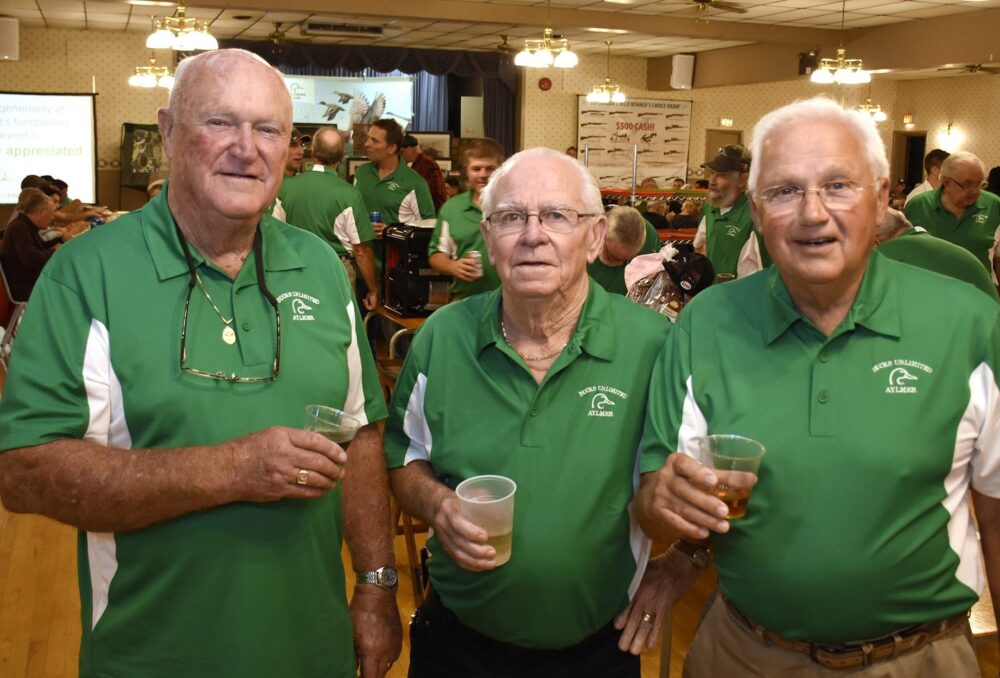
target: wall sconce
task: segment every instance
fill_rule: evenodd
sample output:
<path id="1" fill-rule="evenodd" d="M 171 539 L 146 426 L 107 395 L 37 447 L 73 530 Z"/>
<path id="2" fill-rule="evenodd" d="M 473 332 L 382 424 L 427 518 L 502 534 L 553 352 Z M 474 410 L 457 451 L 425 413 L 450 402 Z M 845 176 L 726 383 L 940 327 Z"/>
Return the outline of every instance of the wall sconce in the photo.
<path id="1" fill-rule="evenodd" d="M 958 151 L 964 141 L 964 134 L 953 126 L 950 122 L 945 129 L 938 134 L 938 147 L 951 153 Z"/>
<path id="2" fill-rule="evenodd" d="M 734 123 L 732 118 L 721 118 L 719 122 L 720 126 L 726 128 L 732 128 Z"/>

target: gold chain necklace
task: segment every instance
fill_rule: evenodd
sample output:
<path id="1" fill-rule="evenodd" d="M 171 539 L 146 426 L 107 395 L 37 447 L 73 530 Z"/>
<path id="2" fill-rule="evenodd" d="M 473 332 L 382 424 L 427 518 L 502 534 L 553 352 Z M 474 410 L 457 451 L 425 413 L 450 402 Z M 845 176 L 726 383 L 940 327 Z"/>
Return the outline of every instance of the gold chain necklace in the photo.
<path id="1" fill-rule="evenodd" d="M 501 317 L 500 322 L 500 327 L 503 338 L 510 348 L 516 352 L 523 360 L 531 362 L 543 361 L 559 355 L 568 344 L 568 341 L 558 348 L 551 352 L 541 355 L 527 355 L 517 350 L 513 345 L 508 335 L 503 319 Z"/>
<path id="2" fill-rule="evenodd" d="M 236 334 L 231 325 L 235 317 L 227 320 L 222 313 L 212 298 L 200 277 L 196 271 L 195 279 L 204 295 L 225 326 L 222 332 L 222 339 L 226 344 L 231 345 L 236 342 Z"/>

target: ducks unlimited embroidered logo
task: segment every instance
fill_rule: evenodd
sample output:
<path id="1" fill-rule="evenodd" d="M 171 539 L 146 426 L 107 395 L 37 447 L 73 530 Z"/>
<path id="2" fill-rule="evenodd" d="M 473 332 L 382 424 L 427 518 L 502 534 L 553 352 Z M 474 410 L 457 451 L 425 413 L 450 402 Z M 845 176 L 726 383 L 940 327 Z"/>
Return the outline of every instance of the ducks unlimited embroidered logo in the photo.
<path id="1" fill-rule="evenodd" d="M 584 388 L 577 394 L 582 398 L 587 398 L 589 407 L 587 416 L 594 417 L 615 417 L 615 407 L 628 397 L 626 393 L 616 388 L 602 385 L 595 385 Z"/>
<path id="2" fill-rule="evenodd" d="M 915 360 L 896 359 L 876 363 L 872 368 L 872 372 L 876 374 L 884 370 L 888 370 L 886 378 L 887 384 L 884 392 L 890 394 L 917 394 L 921 377 L 932 374 L 934 369 Z"/>
<path id="3" fill-rule="evenodd" d="M 315 317 L 312 312 L 314 307 L 321 302 L 316 298 L 300 291 L 292 291 L 281 294 L 276 298 L 279 304 L 289 298 L 292 298 L 291 308 L 293 313 L 292 320 L 301 321 L 314 321 Z"/>

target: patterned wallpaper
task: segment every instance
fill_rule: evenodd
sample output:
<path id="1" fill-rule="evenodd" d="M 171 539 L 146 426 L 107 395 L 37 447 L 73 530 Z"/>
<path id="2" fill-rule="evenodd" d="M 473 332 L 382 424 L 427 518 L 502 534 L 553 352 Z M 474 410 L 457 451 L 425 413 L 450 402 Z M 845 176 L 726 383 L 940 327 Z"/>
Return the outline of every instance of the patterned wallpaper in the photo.
<path id="1" fill-rule="evenodd" d="M 146 65 L 151 54 L 144 46 L 145 35 L 133 32 L 89 31 L 38 28 L 21 25 L 20 30 L 20 60 L 13 62 L 0 62 L 0 80 L 7 91 L 63 93 L 89 93 L 96 81 L 97 147 L 99 170 L 119 167 L 122 123 L 156 123 L 156 109 L 167 103 L 167 91 L 161 88 L 145 89 L 128 86 L 127 81 L 137 65 Z M 156 55 L 161 64 L 172 58 L 168 51 L 159 51 Z M 58 170 L 54 169 L 51 174 L 58 175 Z"/>
<path id="2" fill-rule="evenodd" d="M 732 118 L 734 130 L 743 130 L 745 142 L 756 121 L 766 112 L 797 99 L 826 94 L 851 106 L 862 104 L 869 95 L 891 118 L 879 126 L 890 155 L 894 130 L 903 131 L 902 114 L 914 114 L 914 131 L 927 131 L 929 146 L 946 145 L 938 136 L 951 122 L 956 137 L 951 150 L 968 150 L 980 156 L 989 168 L 1000 161 L 1000 81 L 1000 77 L 985 75 L 901 81 L 875 78 L 870 86 L 838 88 L 813 85 L 805 79 L 757 84 L 663 92 L 646 90 L 646 60 L 612 57 L 610 78 L 619 84 L 627 95 L 636 97 L 689 100 L 693 102 L 689 164 L 693 173 L 704 161 L 705 129 L 720 129 L 720 117 Z M 603 82 L 607 65 L 604 57 L 582 55 L 579 66 L 567 72 L 559 69 L 529 69 L 522 83 L 524 103 L 521 130 L 523 147 L 542 146 L 563 149 L 576 142 L 576 95 L 586 93 L 592 85 Z M 537 84 L 540 77 L 549 77 L 553 84 L 549 92 L 542 91 Z"/>
<path id="3" fill-rule="evenodd" d="M 100 169 L 118 168 L 122 122 L 155 123 L 156 109 L 166 104 L 167 94 L 161 89 L 146 90 L 127 86 L 127 79 L 136 65 L 146 64 L 150 55 L 141 33 L 50 29 L 22 26 L 20 30 L 20 61 L 0 63 L 0 79 L 4 90 L 71 93 L 88 92 L 96 78 L 98 159 Z M 978 153 L 989 167 L 1000 163 L 1000 77 L 980 75 L 908 81 L 874 80 L 870 95 L 892 118 L 881 126 L 887 145 L 891 143 L 892 129 L 902 130 L 901 115 L 913 113 L 916 131 L 927 130 L 929 143 Z M 719 129 L 719 118 L 733 118 L 733 129 L 749 133 L 757 119 L 767 111 L 794 100 L 826 91 L 852 105 L 860 104 L 868 94 L 868 88 L 842 88 L 842 94 L 801 80 L 666 92 L 646 91 L 646 61 L 641 59 L 612 56 L 610 76 L 629 96 L 693 100 L 690 164 L 695 169 L 704 159 L 705 129 Z M 580 65 L 573 69 L 529 69 L 522 85 L 521 146 L 526 147 L 544 145 L 562 149 L 575 142 L 576 97 L 605 78 L 606 57 L 598 55 L 581 55 Z M 542 76 L 552 79 L 552 89 L 544 92 L 536 85 Z M 938 139 L 950 122 L 953 126 L 954 140 Z M 169 51 L 159 51 L 160 62 L 171 58 Z"/>

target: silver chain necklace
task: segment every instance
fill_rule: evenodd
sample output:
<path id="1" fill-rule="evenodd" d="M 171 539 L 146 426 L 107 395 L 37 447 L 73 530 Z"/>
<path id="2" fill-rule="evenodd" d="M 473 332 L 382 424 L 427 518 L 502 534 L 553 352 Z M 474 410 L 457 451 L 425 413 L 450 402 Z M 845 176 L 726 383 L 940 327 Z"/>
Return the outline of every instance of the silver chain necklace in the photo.
<path id="1" fill-rule="evenodd" d="M 233 345 L 236 341 L 236 334 L 232 327 L 232 322 L 236 318 L 226 319 L 212 298 L 200 277 L 196 271 L 195 279 L 204 295 L 225 326 L 222 332 L 222 340 L 229 345 Z"/>
<path id="2" fill-rule="evenodd" d="M 527 355 L 517 350 L 513 345 L 508 335 L 503 319 L 501 317 L 500 322 L 500 327 L 503 338 L 507 345 L 525 361 L 534 362 L 547 360 L 560 354 L 568 344 L 568 341 L 558 348 L 551 352 L 541 355 Z"/>

